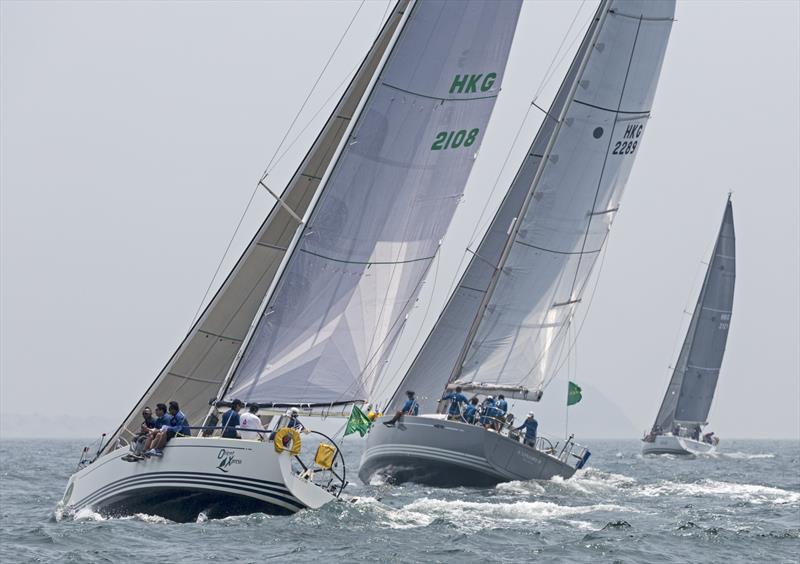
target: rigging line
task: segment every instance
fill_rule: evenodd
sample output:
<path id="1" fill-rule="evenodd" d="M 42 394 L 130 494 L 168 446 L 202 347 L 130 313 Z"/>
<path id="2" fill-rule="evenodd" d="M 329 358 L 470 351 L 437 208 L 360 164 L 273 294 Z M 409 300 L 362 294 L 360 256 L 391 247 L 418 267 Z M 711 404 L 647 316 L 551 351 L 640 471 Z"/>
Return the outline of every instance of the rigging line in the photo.
<path id="1" fill-rule="evenodd" d="M 242 213 L 239 219 L 232 235 L 199 304 L 190 324 L 189 332 L 196 322 L 201 311 L 227 256 L 246 216 L 259 189 L 260 184 L 264 181 L 272 164 L 286 139 L 291 131 L 310 98 L 313 94 L 322 77 L 350 29 L 366 0 L 362 0 L 360 4 L 347 27 L 342 35 L 312 87 L 272 156 L 259 181 L 254 188 Z"/>
<path id="2" fill-rule="evenodd" d="M 549 65 L 544 74 L 541 82 L 534 95 L 534 100 L 537 99 L 549 81 L 555 73 L 555 67 L 559 66 L 561 61 L 557 65 L 555 62 L 559 55 L 577 19 L 585 4 L 586 0 L 582 0 L 579 5 L 577 10 L 570 24 L 553 56 Z M 570 45 L 574 44 L 574 38 Z"/>
<path id="3" fill-rule="evenodd" d="M 637 27 L 633 42 L 625 75 L 620 93 L 617 110 L 619 113 L 626 89 L 633 58 L 636 52 L 637 44 L 642 22 L 640 17 Z M 595 211 L 599 195 L 605 174 L 605 170 L 609 159 L 609 152 L 618 120 L 616 116 L 609 137 L 604 161 L 600 173 L 591 210 Z M 589 215 L 581 249 L 581 254 L 585 249 L 591 227 L 593 215 Z M 570 296 L 575 289 L 580 270 L 582 259 L 582 253 L 579 257 L 571 290 Z"/>
<path id="4" fill-rule="evenodd" d="M 360 382 L 377 355 L 389 339 L 399 323 L 401 324 L 400 330 L 394 338 L 399 338 L 399 333 L 405 325 L 405 320 L 407 313 L 417 300 L 416 297 L 413 301 L 409 300 L 410 303 L 406 303 L 401 310 L 402 314 L 394 321 L 383 339 L 378 345 L 377 349 L 366 361 L 363 368 L 346 389 L 337 397 L 335 401 L 339 401 L 342 397 L 350 392 L 355 384 Z M 428 265 L 417 284 L 411 294 L 415 296 L 423 284 L 432 265 L 436 261 L 432 260 Z M 372 373 L 377 369 L 377 365 L 368 372 Z M 437 248 L 437 253 L 434 257 L 438 256 L 439 250 Z"/>
<path id="5" fill-rule="evenodd" d="M 600 264 L 592 291 L 586 306 L 584 315 L 572 341 L 568 348 L 568 354 L 575 347 L 588 317 L 589 312 L 598 288 L 607 254 L 608 247 L 610 244 L 610 236 L 608 236 L 603 251 Z M 542 384 L 542 390 L 546 389 L 559 372 L 563 366 L 563 361 L 556 369 L 552 375 Z M 569 325 L 573 322 L 574 317 L 570 320 Z"/>
<path id="6" fill-rule="evenodd" d="M 500 169 L 497 174 L 491 190 L 484 202 L 483 208 L 473 231 L 470 237 L 467 250 L 475 245 L 477 234 L 485 232 L 489 225 L 483 227 L 482 225 L 489 208 L 489 204 L 492 200 L 504 171 L 516 146 L 522 131 L 533 107 L 533 102 L 528 107 L 524 116 L 508 150 Z M 454 285 L 458 277 L 456 277 L 453 282 Z M 528 159 L 527 153 L 525 159 Z"/>
<path id="7" fill-rule="evenodd" d="M 362 8 L 367 0 L 362 0 L 346 28 L 317 77 L 309 92 L 292 121 L 264 171 L 261 178 L 262 182 L 265 179 L 274 160 L 303 111 L 311 97 L 314 93 L 325 72 L 339 49 Z"/>
<path id="8" fill-rule="evenodd" d="M 384 376 L 378 380 L 375 386 L 375 396 L 378 397 L 384 392 L 384 385 L 388 382 L 394 381 L 399 373 L 402 366 L 404 366 L 409 359 L 413 351 L 417 351 L 417 343 L 423 332 L 422 328 L 426 322 L 432 306 L 433 298 L 427 300 L 427 304 L 423 316 L 422 320 L 413 339 L 412 344 L 404 357 L 402 362 L 394 372 L 391 378 Z M 438 253 L 434 267 L 433 280 L 431 287 L 431 297 L 435 294 L 436 287 L 439 275 L 440 256 Z M 392 353 L 392 356 L 396 353 L 396 346 Z"/>

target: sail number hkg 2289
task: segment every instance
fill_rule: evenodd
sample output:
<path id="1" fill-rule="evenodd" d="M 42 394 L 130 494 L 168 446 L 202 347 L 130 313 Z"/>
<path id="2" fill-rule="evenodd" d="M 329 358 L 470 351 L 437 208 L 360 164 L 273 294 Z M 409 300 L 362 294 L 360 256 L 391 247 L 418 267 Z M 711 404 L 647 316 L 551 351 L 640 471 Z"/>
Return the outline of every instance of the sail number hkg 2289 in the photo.
<path id="1" fill-rule="evenodd" d="M 622 141 L 617 141 L 612 152 L 613 155 L 626 155 L 633 154 L 637 147 L 639 138 L 643 131 L 643 124 L 630 124 L 626 129 Z"/>

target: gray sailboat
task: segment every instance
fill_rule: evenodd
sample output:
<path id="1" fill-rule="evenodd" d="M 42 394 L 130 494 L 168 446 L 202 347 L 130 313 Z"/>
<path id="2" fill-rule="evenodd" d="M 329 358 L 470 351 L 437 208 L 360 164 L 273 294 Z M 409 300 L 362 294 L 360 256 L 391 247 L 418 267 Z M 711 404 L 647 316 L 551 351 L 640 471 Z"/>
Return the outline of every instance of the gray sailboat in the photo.
<path id="1" fill-rule="evenodd" d="M 701 436 L 703 426 L 707 425 L 707 418 L 716 388 L 727 340 L 731 318 L 735 283 L 735 237 L 732 206 L 729 196 L 712 256 L 684 342 L 665 395 L 651 431 L 643 440 L 643 454 L 693 454 L 714 452 L 719 440 L 711 432 Z"/>
<path id="2" fill-rule="evenodd" d="M 365 482 L 378 472 L 398 481 L 412 481 L 444 486 L 485 485 L 504 481 L 569 477 L 588 459 L 588 451 L 569 440 L 560 447 L 541 436 L 534 447 L 524 445 L 505 429 L 498 432 L 436 414 L 442 393 L 457 386 L 477 395 L 504 393 L 507 397 L 537 401 L 554 372 L 570 325 L 619 206 L 620 198 L 643 139 L 674 16 L 675 0 L 602 0 L 560 88 L 527 155 L 478 249 L 467 249 L 473 257 L 453 294 L 390 403 L 391 412 L 400 407 L 404 390 L 415 390 L 421 415 L 404 417 L 394 428 L 375 424 L 368 436 L 359 475 Z"/>

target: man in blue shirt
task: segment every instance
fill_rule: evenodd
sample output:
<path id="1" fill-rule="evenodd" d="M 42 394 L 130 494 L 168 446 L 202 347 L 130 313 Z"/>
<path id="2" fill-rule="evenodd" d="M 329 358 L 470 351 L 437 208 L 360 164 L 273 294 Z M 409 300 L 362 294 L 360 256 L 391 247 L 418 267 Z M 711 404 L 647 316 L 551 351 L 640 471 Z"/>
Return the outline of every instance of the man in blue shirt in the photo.
<path id="1" fill-rule="evenodd" d="M 474 424 L 476 421 L 478 413 L 478 405 L 479 401 L 477 397 L 473 397 L 470 401 L 464 412 L 463 416 L 465 421 L 470 424 Z"/>
<path id="2" fill-rule="evenodd" d="M 496 407 L 499 411 L 502 416 L 506 415 L 508 408 L 507 402 L 505 399 L 503 394 L 499 394 L 498 399 L 496 403 Z"/>
<path id="3" fill-rule="evenodd" d="M 450 405 L 448 411 L 448 419 L 457 420 L 462 420 L 461 409 L 461 404 L 468 404 L 468 399 L 462 392 L 462 388 L 458 385 L 453 393 L 451 392 L 442 397 L 442 401 L 450 400 Z"/>
<path id="4" fill-rule="evenodd" d="M 238 399 L 234 399 L 231 404 L 231 408 L 222 415 L 221 423 L 222 427 L 222 438 L 240 438 L 236 429 L 240 424 L 240 419 L 239 412 L 244 405 L 242 401 Z"/>
<path id="5" fill-rule="evenodd" d="M 482 414 L 480 420 L 481 425 L 487 427 L 491 426 L 493 419 L 496 414 L 495 401 L 492 395 L 487 396 L 482 405 Z"/>
<path id="6" fill-rule="evenodd" d="M 155 413 L 156 416 L 150 429 L 142 451 L 142 454 L 147 452 L 152 449 L 159 432 L 164 426 L 168 426 L 171 422 L 171 417 L 167 412 L 167 406 L 163 403 L 156 404 Z"/>
<path id="7" fill-rule="evenodd" d="M 178 402 L 170 400 L 169 405 L 168 412 L 171 417 L 169 424 L 162 426 L 153 443 L 153 447 L 144 454 L 147 456 L 155 456 L 159 457 L 163 455 L 163 448 L 170 439 L 176 436 L 191 436 L 191 430 L 187 418 L 179 408 Z"/>
<path id="8" fill-rule="evenodd" d="M 516 431 L 525 430 L 524 440 L 524 444 L 533 447 L 535 446 L 538 424 L 534 417 L 534 412 L 529 412 L 527 418 L 520 427 L 515 428 Z"/>
<path id="9" fill-rule="evenodd" d="M 392 426 L 404 415 L 411 415 L 415 416 L 418 415 L 419 407 L 415 397 L 415 393 L 410 390 L 406 392 L 408 398 L 405 402 L 400 410 L 396 412 L 393 418 L 389 421 L 383 422 L 384 426 Z"/>

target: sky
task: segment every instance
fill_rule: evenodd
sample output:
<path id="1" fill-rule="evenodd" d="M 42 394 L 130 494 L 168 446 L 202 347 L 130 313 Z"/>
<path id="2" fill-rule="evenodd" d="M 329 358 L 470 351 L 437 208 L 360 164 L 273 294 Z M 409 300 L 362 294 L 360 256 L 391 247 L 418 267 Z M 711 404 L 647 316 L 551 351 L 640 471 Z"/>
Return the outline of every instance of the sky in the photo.
<path id="1" fill-rule="evenodd" d="M 244 219 L 213 285 L 220 282 L 275 201 L 261 191 L 246 205 L 270 159 L 270 186 L 283 186 L 288 180 L 380 26 L 389 4 L 385 1 L 297 2 L 2 2 L 0 10 L 0 436 L 85 436 L 113 430 L 142 394 L 188 330 L 242 214 Z M 571 378 L 584 388 L 584 400 L 569 410 L 569 428 L 582 438 L 636 438 L 653 423 L 694 304 L 729 192 L 733 193 L 737 240 L 737 285 L 729 340 L 709 426 L 724 438 L 800 438 L 800 2 L 680 2 L 648 128 L 612 230 L 596 292 L 578 316 L 581 328 L 570 367 L 556 378 L 535 408 L 543 433 L 564 433 L 566 381 Z M 443 306 L 476 223 L 485 227 L 537 130 L 541 115 L 531 111 L 516 145 L 512 140 L 537 91 L 537 105 L 549 104 L 596 2 L 525 2 L 501 93 L 465 195 L 443 245 L 438 275 L 427 282 L 388 371 L 400 376 Z M 556 73 L 543 79 L 555 56 Z"/>

